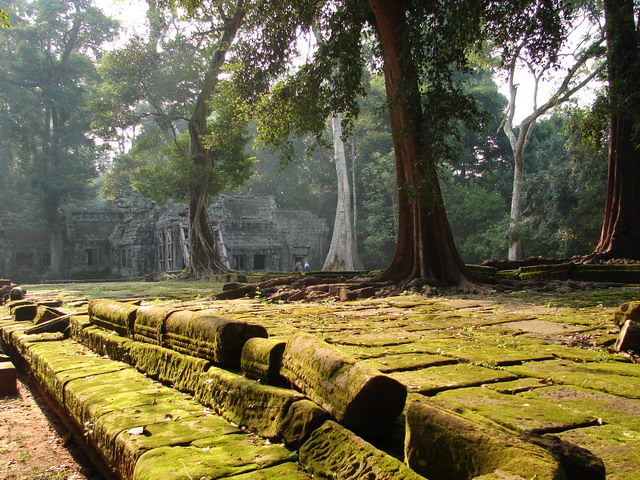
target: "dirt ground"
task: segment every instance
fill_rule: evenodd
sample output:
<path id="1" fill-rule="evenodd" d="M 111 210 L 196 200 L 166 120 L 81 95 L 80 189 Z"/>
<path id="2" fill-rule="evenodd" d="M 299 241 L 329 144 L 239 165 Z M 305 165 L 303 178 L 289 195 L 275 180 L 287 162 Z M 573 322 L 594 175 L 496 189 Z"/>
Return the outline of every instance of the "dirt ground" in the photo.
<path id="1" fill-rule="evenodd" d="M 92 468 L 65 428 L 50 410 L 29 378 L 19 373 L 19 396 L 0 396 L 0 479 L 7 480 L 100 480 L 101 478 Z"/>

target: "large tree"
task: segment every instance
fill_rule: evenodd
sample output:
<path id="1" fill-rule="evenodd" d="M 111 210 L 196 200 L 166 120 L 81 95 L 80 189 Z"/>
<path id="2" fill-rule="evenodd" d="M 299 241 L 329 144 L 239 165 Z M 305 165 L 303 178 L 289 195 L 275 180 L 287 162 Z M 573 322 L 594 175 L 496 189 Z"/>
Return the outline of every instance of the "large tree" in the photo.
<path id="1" fill-rule="evenodd" d="M 3 176 L 14 175 L 17 184 L 20 177 L 24 180 L 12 201 L 14 207 L 30 197 L 31 213 L 40 214 L 50 232 L 51 268 L 56 273 L 62 273 L 60 207 L 86 193 L 87 180 L 96 174 L 96 149 L 90 134 L 90 119 L 86 106 L 86 86 L 95 80 L 94 59 L 100 56 L 103 44 L 114 37 L 116 24 L 105 16 L 87 0 L 13 1 L 9 7 L 11 27 L 3 31 L 0 37 L 0 109 L 1 113 L 0 144 L 1 163 L 9 168 L 3 170 Z"/>
<path id="2" fill-rule="evenodd" d="M 640 71 L 640 49 L 638 37 L 638 27 L 636 23 L 637 3 L 632 0 L 604 0 L 604 8 L 606 27 L 608 75 L 608 88 L 610 107 L 608 176 L 608 186 L 601 237 L 594 253 L 595 257 L 603 259 L 616 258 L 640 259 L 640 193 L 637 188 L 640 183 Z"/>
<path id="3" fill-rule="evenodd" d="M 101 113 L 100 122 L 104 134 L 118 126 L 120 134 L 133 126 L 139 127 L 149 118 L 154 118 L 154 127 L 164 133 L 166 141 L 174 144 L 172 154 L 188 162 L 174 162 L 175 170 L 172 176 L 187 180 L 181 183 L 184 189 L 174 192 L 174 198 L 189 198 L 189 274 L 196 278 L 228 270 L 220 255 L 219 236 L 209 218 L 207 209 L 209 197 L 246 176 L 248 164 L 246 156 L 237 147 L 242 143 L 238 139 L 243 136 L 240 116 L 230 108 L 234 103 L 229 97 L 227 105 L 214 101 L 222 89 L 220 81 L 228 52 L 240 28 L 250 2 L 243 0 L 214 0 L 204 2 L 149 2 L 149 30 L 147 38 L 134 38 L 123 49 L 108 56 L 100 69 L 105 81 L 95 97 L 94 104 L 97 112 Z M 184 4 L 190 22 L 181 21 L 176 12 L 158 5 Z M 188 131 L 188 146 L 181 141 L 180 132 Z"/>

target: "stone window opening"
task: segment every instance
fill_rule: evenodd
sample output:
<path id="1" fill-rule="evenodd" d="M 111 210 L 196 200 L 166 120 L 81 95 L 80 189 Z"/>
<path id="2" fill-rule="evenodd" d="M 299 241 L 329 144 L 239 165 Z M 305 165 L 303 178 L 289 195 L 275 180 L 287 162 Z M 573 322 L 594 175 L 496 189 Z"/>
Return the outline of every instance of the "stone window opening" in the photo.
<path id="1" fill-rule="evenodd" d="M 233 259 L 234 269 L 237 270 L 243 270 L 246 268 L 245 261 L 245 255 L 233 255 Z"/>

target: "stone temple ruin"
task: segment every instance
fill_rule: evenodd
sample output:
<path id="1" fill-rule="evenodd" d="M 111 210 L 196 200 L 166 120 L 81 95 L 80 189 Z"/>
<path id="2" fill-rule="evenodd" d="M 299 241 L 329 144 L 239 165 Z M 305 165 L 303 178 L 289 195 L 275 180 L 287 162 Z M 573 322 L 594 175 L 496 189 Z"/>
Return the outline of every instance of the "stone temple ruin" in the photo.
<path id="1" fill-rule="evenodd" d="M 110 276 L 126 278 L 135 278 L 158 272 L 178 272 L 186 268 L 188 261 L 188 208 L 185 204 L 169 202 L 162 206 L 132 191 L 99 209 L 71 210 L 64 212 L 62 241 L 63 258 L 60 276 L 64 278 L 97 278 Z M 294 271 L 297 263 L 309 262 L 311 266 L 321 265 L 327 252 L 329 228 L 324 220 L 308 211 L 278 208 L 272 196 L 221 195 L 213 198 L 209 207 L 209 215 L 216 229 L 220 246 L 220 255 L 230 269 L 248 272 L 259 271 Z M 45 272 L 50 262 L 49 238 L 24 238 L 5 226 L 0 218 L 0 250 L 2 257 L 0 264 L 0 275 L 15 278 L 33 278 Z"/>

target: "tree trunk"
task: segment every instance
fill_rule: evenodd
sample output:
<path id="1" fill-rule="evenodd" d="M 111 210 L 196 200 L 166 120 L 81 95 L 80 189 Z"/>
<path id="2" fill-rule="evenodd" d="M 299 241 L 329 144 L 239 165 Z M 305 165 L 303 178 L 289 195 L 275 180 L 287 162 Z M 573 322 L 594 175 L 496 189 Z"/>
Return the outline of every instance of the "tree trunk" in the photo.
<path id="1" fill-rule="evenodd" d="M 324 271 L 350 271 L 363 268 L 357 253 L 353 228 L 351 195 L 344 143 L 342 137 L 341 115 L 337 114 L 332 119 L 332 128 L 334 147 L 334 158 L 337 180 L 337 197 L 336 214 L 330 247 L 322 269 Z"/>
<path id="2" fill-rule="evenodd" d="M 413 63 L 406 16 L 408 2 L 391 0 L 368 0 L 374 15 L 376 27 L 382 49 L 386 87 L 396 162 L 399 213 L 397 244 L 395 254 L 391 264 L 380 278 L 401 282 L 419 278 L 439 284 L 457 285 L 467 282 L 468 272 L 457 251 L 446 214 L 437 176 L 435 163 L 427 145 L 421 139 L 422 124 L 423 120 L 417 74 Z"/>
<path id="3" fill-rule="evenodd" d="M 638 86 L 640 82 L 640 56 L 637 33 L 634 22 L 634 2 L 630 0 L 604 0 L 606 26 L 609 93 L 612 111 L 610 121 L 610 135 L 608 169 L 608 186 L 601 237 L 594 254 L 599 257 L 640 259 L 640 193 L 638 189 L 640 182 L 640 158 L 638 144 L 640 101 L 638 94 Z"/>

